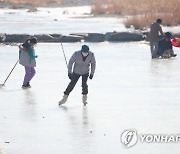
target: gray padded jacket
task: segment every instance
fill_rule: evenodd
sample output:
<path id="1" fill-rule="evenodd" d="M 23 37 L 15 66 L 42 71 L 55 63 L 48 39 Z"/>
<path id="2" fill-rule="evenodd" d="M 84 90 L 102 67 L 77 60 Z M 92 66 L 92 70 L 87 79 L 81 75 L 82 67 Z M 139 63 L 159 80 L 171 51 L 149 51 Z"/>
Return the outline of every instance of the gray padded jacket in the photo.
<path id="1" fill-rule="evenodd" d="M 85 61 L 83 61 L 83 59 L 81 51 L 76 51 L 72 56 L 69 61 L 68 66 L 68 73 L 72 73 L 72 72 L 77 74 L 82 75 L 89 73 L 89 68 L 91 64 L 91 69 L 90 74 L 93 75 L 94 75 L 95 70 L 96 66 L 96 62 L 95 57 L 93 52 L 89 51 L 89 53 Z M 73 71 L 72 69 L 73 67 Z"/>

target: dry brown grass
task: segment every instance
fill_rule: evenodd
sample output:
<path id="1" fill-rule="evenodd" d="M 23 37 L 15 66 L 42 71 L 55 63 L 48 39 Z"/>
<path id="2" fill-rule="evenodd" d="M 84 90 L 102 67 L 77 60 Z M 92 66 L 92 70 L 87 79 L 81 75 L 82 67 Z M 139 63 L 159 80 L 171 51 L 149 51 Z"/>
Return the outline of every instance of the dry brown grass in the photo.
<path id="1" fill-rule="evenodd" d="M 127 17 L 127 21 L 126 19 L 125 24 L 128 28 L 132 25 L 136 28 L 143 28 L 147 26 L 158 18 L 162 18 L 164 24 L 169 26 L 174 25 L 179 25 L 180 23 L 180 15 L 179 17 L 180 11 L 180 0 L 174 0 L 176 1 L 170 0 L 94 0 L 93 9 L 92 7 L 92 12 L 98 14 L 117 14 L 122 15 Z"/>

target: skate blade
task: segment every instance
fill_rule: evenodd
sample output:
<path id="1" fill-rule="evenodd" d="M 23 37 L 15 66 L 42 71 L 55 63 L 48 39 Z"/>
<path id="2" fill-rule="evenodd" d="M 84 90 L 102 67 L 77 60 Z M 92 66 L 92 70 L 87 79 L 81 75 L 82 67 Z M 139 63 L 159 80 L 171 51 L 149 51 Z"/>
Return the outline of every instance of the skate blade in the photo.
<path id="1" fill-rule="evenodd" d="M 59 101 L 58 105 L 60 106 L 66 103 L 67 102 L 63 102 Z"/>
<path id="2" fill-rule="evenodd" d="M 30 86 L 28 87 L 22 87 L 22 89 L 28 89 L 32 87 Z"/>
<path id="3" fill-rule="evenodd" d="M 88 103 L 89 102 L 87 102 L 82 103 L 84 104 L 85 107 Z"/>
<path id="4" fill-rule="evenodd" d="M 59 106 L 63 105 L 65 103 L 58 103 Z"/>

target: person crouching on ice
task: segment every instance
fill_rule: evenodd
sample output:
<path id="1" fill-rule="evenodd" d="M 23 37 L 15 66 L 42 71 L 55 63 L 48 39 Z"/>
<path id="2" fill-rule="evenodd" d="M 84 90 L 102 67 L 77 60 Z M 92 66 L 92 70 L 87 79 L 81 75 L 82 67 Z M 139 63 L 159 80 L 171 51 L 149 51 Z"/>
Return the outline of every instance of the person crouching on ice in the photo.
<path id="1" fill-rule="evenodd" d="M 96 62 L 95 57 L 93 52 L 89 51 L 89 47 L 87 45 L 83 45 L 80 51 L 78 51 L 74 52 L 74 53 L 70 59 L 68 65 L 68 76 L 70 80 L 71 80 L 69 84 L 64 92 L 64 95 L 61 101 L 59 101 L 59 105 L 66 103 L 68 97 L 71 91 L 72 91 L 76 84 L 79 78 L 82 77 L 82 100 L 84 105 L 88 104 L 87 103 L 88 86 L 87 84 L 88 76 L 91 80 L 93 78 L 96 66 Z M 91 72 L 89 72 L 90 64 L 91 66 Z"/>
<path id="2" fill-rule="evenodd" d="M 36 37 L 31 37 L 33 38 L 28 39 L 21 45 L 19 45 L 19 63 L 25 67 L 25 74 L 23 83 L 22 88 L 29 88 L 31 87 L 30 84 L 31 79 L 33 78 L 36 72 L 35 71 L 34 67 L 36 67 L 36 62 L 35 58 L 37 58 L 36 54 L 35 56 L 35 51 L 34 47 L 37 43 L 38 42 Z"/>
<path id="3" fill-rule="evenodd" d="M 159 42 L 159 47 L 157 52 L 157 56 L 161 57 L 162 58 L 168 58 L 175 57 L 178 55 L 174 54 L 174 50 L 173 49 L 171 40 L 172 34 L 170 32 L 166 32 L 165 34 L 165 38 L 164 38 L 160 41 Z"/>

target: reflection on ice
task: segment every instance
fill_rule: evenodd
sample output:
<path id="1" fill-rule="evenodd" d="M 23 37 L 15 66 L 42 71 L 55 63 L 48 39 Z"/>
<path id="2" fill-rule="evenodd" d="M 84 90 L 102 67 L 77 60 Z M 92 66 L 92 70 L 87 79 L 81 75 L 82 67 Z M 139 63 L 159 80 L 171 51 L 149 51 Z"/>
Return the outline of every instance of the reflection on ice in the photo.
<path id="1" fill-rule="evenodd" d="M 36 103 L 35 96 L 31 90 L 29 89 L 24 89 L 24 101 L 22 102 L 25 102 L 27 104 L 36 104 L 35 101 Z"/>

